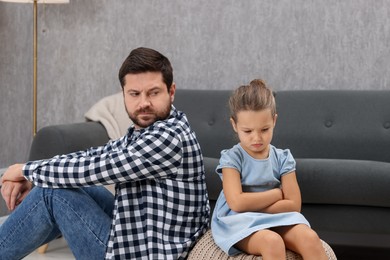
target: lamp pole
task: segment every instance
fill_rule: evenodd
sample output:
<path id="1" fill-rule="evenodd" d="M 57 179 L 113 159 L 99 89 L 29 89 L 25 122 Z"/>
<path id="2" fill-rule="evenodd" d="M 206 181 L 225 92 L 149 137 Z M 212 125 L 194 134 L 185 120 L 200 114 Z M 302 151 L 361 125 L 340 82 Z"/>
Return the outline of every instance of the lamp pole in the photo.
<path id="1" fill-rule="evenodd" d="M 37 52 L 38 52 L 37 47 L 38 44 L 37 27 L 38 20 L 37 15 L 37 7 L 38 3 L 36 2 L 39 0 L 34 0 L 33 7 L 33 136 L 35 136 L 37 131 L 37 55 L 38 57 Z"/>
<path id="2" fill-rule="evenodd" d="M 32 132 L 34 137 L 37 132 L 37 95 L 38 97 L 37 85 L 38 55 L 38 3 L 48 4 L 52 4 L 50 3 L 56 4 L 69 3 L 70 0 L 0 0 L 2 2 L 28 3 L 33 3 L 33 127 Z"/>

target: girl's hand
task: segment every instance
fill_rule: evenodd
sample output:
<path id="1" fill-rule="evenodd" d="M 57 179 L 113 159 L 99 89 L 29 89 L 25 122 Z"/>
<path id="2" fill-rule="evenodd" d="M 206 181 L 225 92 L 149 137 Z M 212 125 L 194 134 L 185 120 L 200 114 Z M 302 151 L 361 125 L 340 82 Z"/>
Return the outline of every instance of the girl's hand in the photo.
<path id="1" fill-rule="evenodd" d="M 268 213 L 274 213 L 289 212 L 293 211 L 300 212 L 301 210 L 301 195 L 300 191 L 296 177 L 296 172 L 292 172 L 282 176 L 282 187 L 280 190 L 282 194 L 283 199 L 278 201 L 266 208 L 265 208 L 263 212 Z"/>

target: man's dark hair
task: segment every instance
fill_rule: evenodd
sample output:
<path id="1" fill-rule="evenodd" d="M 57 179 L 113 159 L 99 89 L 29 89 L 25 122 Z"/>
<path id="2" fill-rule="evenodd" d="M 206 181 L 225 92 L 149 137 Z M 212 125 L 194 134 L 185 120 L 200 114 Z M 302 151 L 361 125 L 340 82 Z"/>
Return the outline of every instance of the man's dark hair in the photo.
<path id="1" fill-rule="evenodd" d="M 161 72 L 164 83 L 166 84 L 169 92 L 171 86 L 173 82 L 173 70 L 170 61 L 163 55 L 157 51 L 149 48 L 141 47 L 131 51 L 129 55 L 125 60 L 122 65 L 119 71 L 119 77 L 120 83 L 123 89 L 125 82 L 125 76 L 128 74 L 136 74 L 148 72 Z"/>

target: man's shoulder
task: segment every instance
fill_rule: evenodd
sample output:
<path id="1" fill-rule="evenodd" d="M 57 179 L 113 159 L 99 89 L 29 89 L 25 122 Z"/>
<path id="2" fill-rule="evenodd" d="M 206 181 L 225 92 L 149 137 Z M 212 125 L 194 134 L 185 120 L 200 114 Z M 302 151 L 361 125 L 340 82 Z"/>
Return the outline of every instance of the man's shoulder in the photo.
<path id="1" fill-rule="evenodd" d="M 162 125 L 166 124 L 165 125 L 169 128 L 168 129 L 176 131 L 185 131 L 190 129 L 190 126 L 186 115 L 183 111 L 177 110 L 173 105 L 171 111 L 171 112 L 169 117 L 165 120 L 161 121 Z"/>
<path id="2" fill-rule="evenodd" d="M 144 134 L 156 134 L 169 133 L 173 135 L 180 135 L 191 131 L 190 128 L 188 121 L 184 113 L 180 111 L 176 111 L 175 113 L 171 113 L 169 117 L 163 120 L 156 121 L 155 123 L 144 130 Z"/>

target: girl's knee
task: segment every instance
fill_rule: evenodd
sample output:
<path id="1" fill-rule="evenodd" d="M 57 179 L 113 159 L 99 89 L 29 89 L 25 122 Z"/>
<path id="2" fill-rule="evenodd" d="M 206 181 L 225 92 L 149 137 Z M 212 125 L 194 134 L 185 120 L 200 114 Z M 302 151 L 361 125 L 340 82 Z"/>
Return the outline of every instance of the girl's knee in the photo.
<path id="1" fill-rule="evenodd" d="M 302 242 L 303 241 L 308 243 L 311 242 L 315 243 L 320 242 L 320 239 L 317 233 L 312 229 L 310 227 L 303 224 L 299 225 L 297 225 L 293 227 L 292 227 L 291 231 L 293 232 L 293 236 L 291 237 L 294 237 L 298 240 Z"/>
<path id="2" fill-rule="evenodd" d="M 311 253 L 313 255 L 319 255 L 317 256 L 323 255 L 325 251 L 324 250 L 321 240 L 318 235 L 314 230 L 310 230 L 304 233 L 302 238 L 304 242 L 300 245 L 303 247 L 303 251 Z"/>
<path id="3" fill-rule="evenodd" d="M 263 256 L 264 258 L 268 259 L 284 259 L 285 257 L 285 250 L 286 252 L 285 244 L 282 237 L 278 234 L 275 232 L 271 231 L 265 234 L 264 233 L 262 244 L 260 248 Z"/>
<path id="4" fill-rule="evenodd" d="M 318 235 L 314 230 L 310 229 L 308 231 L 303 234 L 303 239 L 308 243 L 315 244 L 313 245 L 317 244 L 321 244 L 321 241 Z"/>
<path id="5" fill-rule="evenodd" d="M 286 259 L 285 255 L 286 255 L 285 247 L 284 242 L 281 236 L 275 232 L 268 230 L 262 230 L 253 234 L 239 242 L 235 246 L 242 251 L 248 254 L 253 255 L 261 255 L 263 259 Z"/>
<path id="6" fill-rule="evenodd" d="M 252 255 L 262 255 L 264 259 L 282 259 L 285 254 L 285 247 L 284 242 L 281 236 L 275 232 L 268 230 L 262 230 L 252 234 L 248 237 L 242 240 L 235 245 L 240 250 Z"/>
<path id="7" fill-rule="evenodd" d="M 278 248 L 283 247 L 284 250 L 284 242 L 282 238 L 278 233 L 270 231 L 263 235 L 264 244 L 269 245 L 273 248 Z"/>

